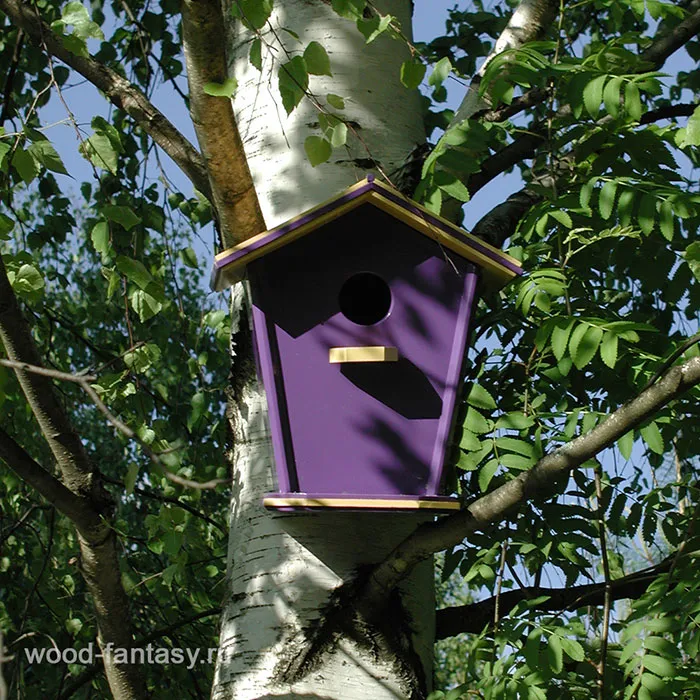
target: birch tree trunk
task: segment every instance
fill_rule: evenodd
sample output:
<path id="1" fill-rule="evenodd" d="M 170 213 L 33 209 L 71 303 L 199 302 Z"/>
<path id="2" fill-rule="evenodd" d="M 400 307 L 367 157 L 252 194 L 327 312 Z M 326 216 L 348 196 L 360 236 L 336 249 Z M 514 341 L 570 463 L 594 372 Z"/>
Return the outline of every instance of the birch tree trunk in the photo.
<path id="1" fill-rule="evenodd" d="M 233 478 L 229 549 L 228 594 L 223 613 L 219 655 L 212 698 L 235 700 L 272 697 L 373 698 L 422 698 L 428 693 L 431 678 L 434 613 L 432 563 L 421 564 L 403 585 L 378 625 L 357 619 L 351 628 L 338 629 L 323 638 L 314 637 L 315 623 L 333 613 L 333 591 L 364 566 L 381 561 L 418 523 L 415 515 L 354 513 L 278 514 L 265 511 L 260 504 L 263 494 L 277 489 L 264 397 L 255 377 L 243 286 L 235 288 L 232 303 L 238 322 L 234 327 L 232 354 L 235 358 L 228 412 L 234 441 L 232 455 Z M 368 169 L 390 173 L 424 137 L 418 92 L 406 90 L 399 82 L 400 64 L 410 56 L 406 44 L 381 37 L 367 46 L 353 22 L 339 18 L 323 0 L 278 0 L 264 36 L 262 73 L 248 63 L 252 34 L 239 25 L 230 27 L 230 70 L 239 83 L 233 107 L 267 227 L 274 226 L 332 196 L 365 176 Z M 312 169 L 302 148 L 307 135 L 318 135 L 319 109 L 308 98 L 287 118 L 277 90 L 277 63 L 302 52 L 311 41 L 318 41 L 329 53 L 333 77 L 312 76 L 309 89 L 317 101 L 325 106 L 328 92 L 345 98 L 344 118 L 351 124 L 347 147 L 335 150 L 329 162 Z M 404 0 L 377 2 L 378 10 L 395 15 L 410 38 L 410 4 Z"/>

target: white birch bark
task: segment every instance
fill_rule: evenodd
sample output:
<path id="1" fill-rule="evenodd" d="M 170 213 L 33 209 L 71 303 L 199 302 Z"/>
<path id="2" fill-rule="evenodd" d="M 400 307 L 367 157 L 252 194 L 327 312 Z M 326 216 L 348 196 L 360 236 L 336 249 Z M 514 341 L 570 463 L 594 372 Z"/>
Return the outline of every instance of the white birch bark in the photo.
<path id="1" fill-rule="evenodd" d="M 248 376 L 235 387 L 230 416 L 234 440 L 228 584 L 213 694 L 215 700 L 250 700 L 257 698 L 391 699 L 420 697 L 430 684 L 434 619 L 432 564 L 420 565 L 401 589 L 402 613 L 389 626 L 407 629 L 411 649 L 387 649 L 384 641 L 369 634 L 357 641 L 339 633 L 308 673 L 284 674 L 308 649 L 308 632 L 325 613 L 332 592 L 363 565 L 381 561 L 417 524 L 415 515 L 322 513 L 302 515 L 267 513 L 260 504 L 263 494 L 277 489 L 263 391 Z M 318 112 L 306 99 L 287 119 L 277 90 L 277 63 L 264 51 L 263 74 L 248 64 L 250 34 L 239 27 L 230 36 L 232 71 L 239 83 L 233 106 L 267 226 L 275 225 L 332 196 L 365 176 L 367 169 L 362 160 L 373 158 L 388 173 L 425 137 L 417 93 L 406 90 L 398 80 L 400 64 L 409 56 L 404 44 L 383 37 L 367 46 L 352 22 L 339 18 L 323 0 L 276 0 L 271 25 L 290 53 L 301 52 L 310 41 L 319 41 L 329 53 L 333 77 L 311 76 L 310 90 L 324 102 L 328 91 L 346 98 L 345 117 L 353 122 L 362 142 L 350 134 L 347 148 L 335 149 L 330 162 L 312 169 L 302 148 L 306 137 L 318 133 Z M 378 2 L 377 7 L 398 17 L 406 34 L 410 34 L 410 4 L 404 0 Z M 233 294 L 233 308 L 240 309 L 241 286 Z M 299 34 L 301 44 L 280 28 L 284 27 Z M 233 352 L 246 357 L 246 351 L 236 347 Z"/>
<path id="2" fill-rule="evenodd" d="M 527 42 L 536 40 L 544 33 L 555 16 L 559 5 L 559 0 L 522 0 L 512 15 L 506 27 L 497 40 L 494 46 L 473 78 L 467 93 L 454 116 L 449 127 L 456 126 L 476 113 L 491 106 L 491 102 L 486 95 L 479 96 L 479 85 L 488 65 L 495 57 L 507 50 L 519 48 Z"/>
<path id="3" fill-rule="evenodd" d="M 267 225 L 271 228 L 337 193 L 365 176 L 369 166 L 363 161 L 376 160 L 385 174 L 395 169 L 415 146 L 425 141 L 418 91 L 407 91 L 399 81 L 400 65 L 411 56 L 403 43 L 382 37 L 367 45 L 352 21 L 339 18 L 324 0 L 276 0 L 274 13 L 269 23 L 275 30 L 263 32 L 270 49 L 263 48 L 263 69 L 261 73 L 247 61 L 252 35 L 239 25 L 233 27 L 230 42 L 231 71 L 239 84 L 233 100 L 235 114 Z M 277 72 L 280 64 L 301 53 L 310 41 L 318 41 L 329 53 L 333 76 L 311 76 L 309 90 L 325 106 L 328 92 L 345 98 L 345 110 L 330 109 L 351 124 L 347 148 L 335 149 L 329 162 L 313 168 L 307 160 L 303 146 L 306 136 L 318 135 L 319 110 L 306 98 L 288 118 L 279 98 Z M 382 12 L 398 17 L 405 32 L 410 35 L 411 12 L 409 0 L 384 0 L 374 3 Z M 295 40 L 283 28 L 296 32 L 302 41 Z"/>

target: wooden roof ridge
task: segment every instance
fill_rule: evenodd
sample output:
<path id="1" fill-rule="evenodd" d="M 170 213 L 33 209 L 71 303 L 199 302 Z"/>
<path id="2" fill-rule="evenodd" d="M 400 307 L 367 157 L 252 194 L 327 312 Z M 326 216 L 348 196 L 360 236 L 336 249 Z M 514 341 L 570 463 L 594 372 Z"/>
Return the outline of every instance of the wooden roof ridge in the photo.
<path id="1" fill-rule="evenodd" d="M 244 277 L 246 264 L 294 241 L 365 203 L 370 203 L 405 223 L 413 229 L 485 269 L 487 275 L 501 285 L 523 272 L 520 263 L 515 259 L 406 197 L 394 188 L 379 182 L 370 174 L 364 179 L 330 199 L 275 227 L 223 251 L 215 256 L 210 286 L 216 291 L 222 291 Z"/>

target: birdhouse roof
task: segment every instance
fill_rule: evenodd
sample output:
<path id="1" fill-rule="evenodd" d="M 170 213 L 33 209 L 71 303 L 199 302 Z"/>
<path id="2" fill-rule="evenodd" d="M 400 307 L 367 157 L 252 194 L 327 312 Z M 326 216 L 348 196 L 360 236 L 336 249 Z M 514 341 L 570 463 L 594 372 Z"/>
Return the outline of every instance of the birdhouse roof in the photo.
<path id="1" fill-rule="evenodd" d="M 220 291 L 230 286 L 244 277 L 247 264 L 296 240 L 364 204 L 370 204 L 387 213 L 419 233 L 433 240 L 438 245 L 450 250 L 480 267 L 491 284 L 500 287 L 522 272 L 519 262 L 496 248 L 473 236 L 447 220 L 430 212 L 422 206 L 405 197 L 395 189 L 376 181 L 373 175 L 369 176 L 331 199 L 270 230 L 257 235 L 215 256 L 211 284 L 213 290 Z"/>

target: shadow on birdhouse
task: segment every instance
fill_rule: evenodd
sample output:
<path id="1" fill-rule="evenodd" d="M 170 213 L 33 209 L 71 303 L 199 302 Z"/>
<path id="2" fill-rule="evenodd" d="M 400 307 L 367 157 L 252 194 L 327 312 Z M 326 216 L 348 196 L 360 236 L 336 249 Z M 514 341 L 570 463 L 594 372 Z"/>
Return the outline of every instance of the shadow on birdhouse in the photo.
<path id="1" fill-rule="evenodd" d="M 248 274 L 258 368 L 267 396 L 279 492 L 265 496 L 264 506 L 275 509 L 344 509 L 449 511 L 460 508 L 457 499 L 441 495 L 440 487 L 462 375 L 470 318 L 479 279 L 490 285 L 503 285 L 522 271 L 515 260 L 369 177 L 331 200 L 278 227 L 217 255 L 214 267 L 213 288 L 221 290 Z"/>

